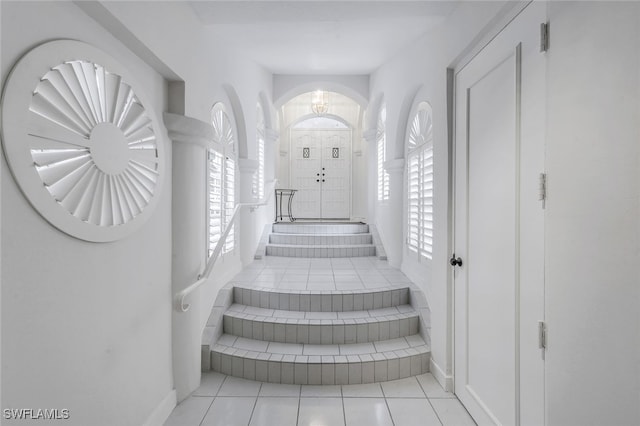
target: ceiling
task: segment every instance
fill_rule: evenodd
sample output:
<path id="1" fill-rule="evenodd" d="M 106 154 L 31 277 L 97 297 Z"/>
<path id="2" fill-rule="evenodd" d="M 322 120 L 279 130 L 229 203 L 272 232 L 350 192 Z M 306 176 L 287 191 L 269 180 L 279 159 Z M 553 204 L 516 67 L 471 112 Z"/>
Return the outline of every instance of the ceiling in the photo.
<path id="1" fill-rule="evenodd" d="M 189 1 L 189 3 L 201 22 L 206 26 L 210 36 L 225 42 L 231 49 L 242 51 L 275 74 L 369 74 L 389 59 L 400 49 L 419 37 L 450 14 L 458 2 L 453 0 L 443 1 L 308 1 L 304 0 L 290 1 L 249 1 L 245 0 L 227 1 Z"/>

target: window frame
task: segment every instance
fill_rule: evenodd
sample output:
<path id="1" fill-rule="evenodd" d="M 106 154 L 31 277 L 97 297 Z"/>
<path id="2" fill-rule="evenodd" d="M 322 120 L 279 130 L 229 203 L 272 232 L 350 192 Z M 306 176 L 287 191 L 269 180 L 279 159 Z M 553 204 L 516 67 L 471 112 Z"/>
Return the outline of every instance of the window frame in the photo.
<path id="1" fill-rule="evenodd" d="M 428 102 L 423 101 L 417 104 L 416 110 L 408 124 L 406 145 L 407 183 L 407 219 L 406 244 L 409 252 L 416 254 L 419 260 L 431 260 L 433 255 L 433 233 L 434 229 L 433 216 L 434 165 L 433 121 L 432 108 Z"/>
<path id="2" fill-rule="evenodd" d="M 252 194 L 254 199 L 261 200 L 265 197 L 265 151 L 266 129 L 264 110 L 260 102 L 257 102 L 256 147 L 256 158 L 258 162 L 258 166 L 256 171 L 254 174 L 252 184 Z"/>
<path id="3" fill-rule="evenodd" d="M 207 207 L 207 237 L 206 248 L 207 258 L 211 256 L 221 235 L 231 218 L 236 202 L 235 192 L 236 186 L 236 166 L 237 162 L 236 145 L 236 139 L 231 120 L 223 103 L 219 102 L 213 105 L 211 112 L 211 121 L 213 129 L 213 140 L 207 151 L 207 170 L 206 179 Z M 221 252 L 222 255 L 233 251 L 235 247 L 235 224 L 228 235 Z M 217 235 L 212 232 L 212 221 L 211 214 L 214 210 L 219 212 L 219 229 Z M 218 169 L 214 170 L 215 165 Z"/>
<path id="4" fill-rule="evenodd" d="M 389 175 L 384 167 L 384 163 L 386 160 L 386 120 L 387 112 L 385 103 L 382 103 L 378 116 L 376 132 L 376 146 L 377 168 L 377 199 L 379 202 L 388 201 L 389 197 Z"/>

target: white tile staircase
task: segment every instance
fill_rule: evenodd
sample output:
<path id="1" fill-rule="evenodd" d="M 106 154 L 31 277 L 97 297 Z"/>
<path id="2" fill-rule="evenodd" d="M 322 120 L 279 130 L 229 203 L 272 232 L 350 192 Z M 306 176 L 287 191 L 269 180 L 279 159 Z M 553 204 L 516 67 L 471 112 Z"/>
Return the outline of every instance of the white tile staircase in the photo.
<path id="1" fill-rule="evenodd" d="M 369 231 L 369 224 L 348 222 L 344 223 L 303 223 L 285 223 L 281 222 L 272 224 L 272 232 L 268 237 L 268 242 L 265 247 L 266 255 L 290 257 L 320 257 L 325 258 L 367 256 L 376 256 L 376 247 L 373 236 Z"/>
<path id="2" fill-rule="evenodd" d="M 254 289 L 233 287 L 233 303 L 223 315 L 223 333 L 204 355 L 210 355 L 210 369 L 227 375 L 271 383 L 332 385 L 369 383 L 399 379 L 428 372 L 430 351 L 419 331 L 420 323 L 418 314 L 408 303 L 409 287 L 378 290 L 317 292 L 307 291 L 286 293 L 268 289 Z"/>
<path id="3" fill-rule="evenodd" d="M 430 354 L 427 304 L 423 293 L 396 270 L 406 281 L 384 284 L 363 282 L 361 288 L 346 290 L 305 290 L 289 285 L 288 289 L 257 282 L 231 282 L 220 291 L 203 335 L 202 354 L 202 368 L 245 379 L 275 383 L 321 385 L 361 384 L 394 380 L 422 374 L 429 371 Z M 287 257 L 351 257 L 355 259 L 315 259 L 310 262 L 356 262 L 360 264 L 369 262 L 360 256 L 372 256 L 377 251 L 384 253 L 374 228 L 361 223 L 275 223 L 271 229 L 269 242 L 265 247 L 266 254 Z"/>

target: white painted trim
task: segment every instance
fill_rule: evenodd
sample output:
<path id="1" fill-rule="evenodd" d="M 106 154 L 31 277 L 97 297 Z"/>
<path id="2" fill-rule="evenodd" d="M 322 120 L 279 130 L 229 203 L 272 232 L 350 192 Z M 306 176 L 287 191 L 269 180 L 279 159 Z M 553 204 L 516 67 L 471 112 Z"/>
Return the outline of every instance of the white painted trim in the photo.
<path id="1" fill-rule="evenodd" d="M 365 141 L 371 143 L 376 142 L 377 130 L 377 129 L 373 128 L 375 129 L 370 129 L 363 131 L 362 135 Z"/>
<path id="2" fill-rule="evenodd" d="M 205 148 L 209 148 L 213 139 L 213 127 L 211 123 L 207 123 L 200 120 L 182 115 L 165 112 L 163 115 L 165 125 L 168 131 L 170 139 L 175 143 L 183 143 L 194 144 Z"/>
<path id="3" fill-rule="evenodd" d="M 270 143 L 274 143 L 278 140 L 280 136 L 279 132 L 271 128 L 265 128 L 265 142 Z"/>
<path id="4" fill-rule="evenodd" d="M 258 165 L 258 160 L 242 158 L 238 158 L 238 170 L 242 173 L 247 173 L 251 174 L 255 173 L 258 168 L 259 164 Z"/>
<path id="5" fill-rule="evenodd" d="M 530 4 L 532 0 L 506 2 L 496 15 L 480 32 L 460 54 L 450 63 L 450 68 L 454 70 L 456 74 L 460 71 L 483 49 L 525 9 Z"/>
<path id="6" fill-rule="evenodd" d="M 396 158 L 398 159 L 392 159 L 384 161 L 383 168 L 389 173 L 399 173 L 404 172 L 405 159 L 401 158 Z"/>
<path id="7" fill-rule="evenodd" d="M 446 375 L 440 366 L 430 357 L 430 371 L 434 377 L 440 384 L 444 389 L 445 391 L 453 393 L 454 391 L 454 383 L 453 379 L 454 379 L 452 375 Z"/>
<path id="8" fill-rule="evenodd" d="M 177 404 L 176 390 L 174 388 L 166 395 L 160 403 L 149 416 L 142 426 L 156 426 L 163 425 Z"/>
<path id="9" fill-rule="evenodd" d="M 324 75 L 307 75 L 295 76 L 276 74 L 273 77 L 273 104 L 276 109 L 280 109 L 288 101 L 299 95 L 320 89 L 338 93 L 350 98 L 357 103 L 364 109 L 369 102 L 367 89 L 369 86 L 369 75 L 352 75 L 346 76 Z"/>

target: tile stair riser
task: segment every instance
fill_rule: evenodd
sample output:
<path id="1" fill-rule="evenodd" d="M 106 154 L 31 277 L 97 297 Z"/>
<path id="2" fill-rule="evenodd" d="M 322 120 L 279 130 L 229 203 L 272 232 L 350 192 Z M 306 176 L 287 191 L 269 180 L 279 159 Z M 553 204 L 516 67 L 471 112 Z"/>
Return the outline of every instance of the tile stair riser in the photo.
<path id="1" fill-rule="evenodd" d="M 272 383 L 310 385 L 362 384 L 394 380 L 427 373 L 429 370 L 430 352 L 424 348 L 422 351 L 416 350 L 411 354 L 399 356 L 392 352 L 380 354 L 380 360 L 371 359 L 366 361 L 360 360 L 353 362 L 324 362 L 328 357 L 318 356 L 320 362 L 297 362 L 297 356 L 283 355 L 281 360 L 260 359 L 254 356 L 229 354 L 212 350 L 211 357 L 212 370 L 224 374 L 246 379 Z"/>
<path id="2" fill-rule="evenodd" d="M 380 291 L 362 292 L 337 292 L 333 293 L 287 292 L 269 291 L 265 289 L 252 289 L 235 286 L 233 292 L 234 303 L 261 308 L 297 311 L 332 312 L 344 312 L 386 308 L 409 304 L 409 289 L 405 287 Z"/>
<path id="3" fill-rule="evenodd" d="M 342 245 L 355 245 L 372 244 L 373 240 L 372 235 L 368 233 L 335 235 L 333 234 L 286 234 L 274 233 L 269 236 L 269 244 L 311 245 L 330 245 L 339 247 Z"/>
<path id="4" fill-rule="evenodd" d="M 269 245 L 266 246 L 266 255 L 271 256 L 291 257 L 312 258 L 327 258 L 354 257 L 375 256 L 376 252 L 376 248 L 372 245 L 346 246 L 334 246 L 328 247 L 324 246 L 320 247 L 311 245 L 305 246 Z"/>
<path id="5" fill-rule="evenodd" d="M 284 323 L 262 318 L 256 319 L 235 318 L 228 315 L 224 316 L 224 333 L 249 339 L 282 343 L 323 344 L 338 344 L 367 343 L 414 335 L 420 332 L 419 319 L 418 314 L 399 319 L 389 320 L 384 317 L 378 318 L 371 318 L 371 321 L 351 321 L 345 324 L 322 324 L 325 320 L 309 320 L 302 324 Z M 269 331 L 265 333 L 267 326 Z"/>
<path id="6" fill-rule="evenodd" d="M 346 234 L 369 233 L 369 226 L 366 224 L 308 224 L 275 223 L 272 227 L 272 231 L 277 233 L 302 234 Z"/>

